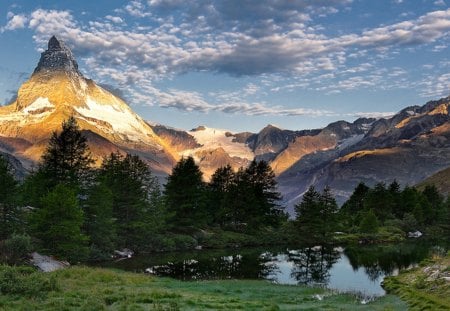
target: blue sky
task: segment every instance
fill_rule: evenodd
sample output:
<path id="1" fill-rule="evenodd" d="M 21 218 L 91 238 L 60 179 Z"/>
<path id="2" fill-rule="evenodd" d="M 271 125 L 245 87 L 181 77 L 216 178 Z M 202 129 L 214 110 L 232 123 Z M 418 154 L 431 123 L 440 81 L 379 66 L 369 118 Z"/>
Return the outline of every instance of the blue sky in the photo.
<path id="1" fill-rule="evenodd" d="M 30 76 L 49 38 L 55 34 L 71 47 L 84 75 L 121 92 L 126 100 L 144 119 L 188 130 L 200 124 L 237 131 L 257 131 L 269 123 L 288 129 L 318 128 L 336 120 L 352 120 L 364 116 L 386 116 L 410 105 L 420 104 L 449 95 L 450 71 L 450 0 L 227 0 L 190 1 L 186 0 L 84 1 L 51 1 L 1 0 L 0 5 L 0 103 L 5 104 L 13 97 L 21 83 Z"/>

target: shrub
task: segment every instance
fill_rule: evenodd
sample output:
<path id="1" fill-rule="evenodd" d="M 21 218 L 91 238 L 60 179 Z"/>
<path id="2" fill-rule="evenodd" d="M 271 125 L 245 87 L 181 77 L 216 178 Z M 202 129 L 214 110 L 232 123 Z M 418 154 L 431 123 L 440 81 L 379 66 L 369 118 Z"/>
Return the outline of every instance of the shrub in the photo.
<path id="1" fill-rule="evenodd" d="M 37 272 L 32 267 L 13 267 L 4 265 L 0 267 L 0 294 L 5 295 L 18 295 L 30 297 L 44 297 L 48 292 L 57 290 L 58 286 L 55 278 L 52 276 Z"/>
<path id="2" fill-rule="evenodd" d="M 8 263 L 13 264 L 18 263 L 25 259 L 29 253 L 31 253 L 33 249 L 30 236 L 26 234 L 14 234 L 4 242 L 4 247 L 7 258 Z"/>

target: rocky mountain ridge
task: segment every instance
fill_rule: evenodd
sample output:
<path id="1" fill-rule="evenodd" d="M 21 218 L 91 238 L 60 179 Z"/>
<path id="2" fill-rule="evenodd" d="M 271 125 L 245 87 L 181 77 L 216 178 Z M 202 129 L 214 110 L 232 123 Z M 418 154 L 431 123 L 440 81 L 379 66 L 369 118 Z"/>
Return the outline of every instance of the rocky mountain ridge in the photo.
<path id="1" fill-rule="evenodd" d="M 185 156 L 193 156 L 203 171 L 207 180 L 218 167 L 230 164 L 235 170 L 255 159 L 268 161 L 276 174 L 286 205 L 292 208 L 309 186 L 313 185 L 320 189 L 328 184 L 341 202 L 346 199 L 361 180 L 371 186 L 378 182 L 389 182 L 395 179 L 403 185 L 413 185 L 442 169 L 450 167 L 450 117 L 449 113 L 450 97 L 428 102 L 424 105 L 407 107 L 390 118 L 382 119 L 361 118 L 353 122 L 340 121 L 334 122 L 322 129 L 291 131 L 268 125 L 257 133 L 244 132 L 238 133 L 203 126 L 187 131 L 146 123 L 121 99 L 83 76 L 71 51 L 62 41 L 52 37 L 31 77 L 18 90 L 17 99 L 11 104 L 0 108 L 0 152 L 7 154 L 17 171 L 25 171 L 38 161 L 52 132 L 59 131 L 62 121 L 73 115 L 88 139 L 91 150 L 98 164 L 102 157 L 112 152 L 129 152 L 141 156 L 158 176 L 165 177 L 179 158 Z"/>

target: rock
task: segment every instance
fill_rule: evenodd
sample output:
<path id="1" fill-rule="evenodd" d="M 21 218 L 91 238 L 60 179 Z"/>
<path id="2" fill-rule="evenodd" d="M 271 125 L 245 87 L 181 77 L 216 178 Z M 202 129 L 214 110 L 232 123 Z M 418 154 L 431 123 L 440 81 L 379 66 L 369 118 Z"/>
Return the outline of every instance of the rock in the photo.
<path id="1" fill-rule="evenodd" d="M 435 270 L 427 277 L 426 281 L 432 281 L 436 280 L 439 276 L 440 271 L 439 270 Z"/>
<path id="2" fill-rule="evenodd" d="M 418 230 L 413 232 L 408 232 L 408 237 L 411 238 L 418 238 L 422 236 L 423 234 L 419 231 Z"/>
<path id="3" fill-rule="evenodd" d="M 48 43 L 48 49 L 42 53 L 38 65 L 35 70 L 34 73 L 51 70 L 60 70 L 75 73 L 82 76 L 78 69 L 78 65 L 70 49 L 65 45 L 63 41 L 58 40 L 55 36 L 52 36 Z"/>
<path id="4" fill-rule="evenodd" d="M 121 250 L 115 250 L 114 253 L 117 257 L 122 258 L 131 258 L 134 254 L 135 253 L 131 250 L 127 248 L 124 248 L 124 249 L 120 251 Z"/>
<path id="5" fill-rule="evenodd" d="M 31 263 L 39 269 L 44 272 L 50 272 L 68 267 L 71 265 L 68 262 L 64 261 L 60 261 L 53 258 L 53 257 L 42 255 L 36 252 L 33 252 L 32 255 Z"/>

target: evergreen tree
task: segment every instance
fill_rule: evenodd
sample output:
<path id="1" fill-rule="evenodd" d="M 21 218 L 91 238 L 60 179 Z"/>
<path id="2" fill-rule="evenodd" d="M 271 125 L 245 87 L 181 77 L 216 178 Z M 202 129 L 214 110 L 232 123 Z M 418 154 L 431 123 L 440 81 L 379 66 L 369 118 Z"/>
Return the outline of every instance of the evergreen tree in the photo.
<path id="1" fill-rule="evenodd" d="M 278 203 L 281 199 L 281 195 L 277 190 L 277 185 L 274 172 L 266 161 L 259 161 L 253 160 L 245 171 L 248 176 L 248 179 L 251 185 L 251 191 L 253 194 L 253 203 L 247 206 L 247 211 L 252 227 L 256 228 L 261 225 L 275 225 L 279 222 L 282 211 Z"/>
<path id="2" fill-rule="evenodd" d="M 252 215 L 249 211 L 251 207 L 257 200 L 253 186 L 245 169 L 240 168 L 234 177 L 234 181 L 229 186 L 227 191 L 224 196 L 221 214 L 223 223 L 235 230 L 241 231 L 248 228 Z"/>
<path id="3" fill-rule="evenodd" d="M 379 220 L 383 223 L 387 219 L 392 217 L 392 213 L 394 205 L 394 201 L 392 195 L 386 187 L 384 183 L 377 183 L 374 188 L 370 190 L 367 197 L 365 201 L 364 209 L 368 210 L 372 209 L 376 215 Z"/>
<path id="4" fill-rule="evenodd" d="M 205 185 L 202 179 L 202 173 L 192 157 L 187 157 L 181 159 L 176 165 L 169 176 L 164 191 L 168 211 L 172 214 L 169 222 L 176 227 L 197 226 L 202 226 L 208 222 L 206 210 L 206 206 Z"/>
<path id="5" fill-rule="evenodd" d="M 4 157 L 0 155 L 0 240 L 7 238 L 11 234 L 17 229 L 19 229 L 21 218 L 19 211 L 16 204 L 17 189 L 18 185 L 11 172 L 9 164 Z"/>
<path id="6" fill-rule="evenodd" d="M 310 186 L 307 192 L 304 194 L 301 202 L 295 206 L 296 218 L 296 224 L 298 229 L 300 233 L 300 238 L 305 241 L 314 242 L 321 240 L 322 236 L 322 231 L 324 229 L 320 211 L 321 210 L 320 201 L 320 193 L 315 190 L 314 186 Z"/>
<path id="7" fill-rule="evenodd" d="M 87 199 L 84 201 L 85 221 L 84 229 L 86 233 L 90 238 L 90 260 L 98 260 L 107 259 L 112 253 L 116 245 L 117 236 L 116 233 L 116 222 L 114 217 L 113 219 L 113 193 L 105 184 L 101 179 L 95 183 L 88 191 Z"/>
<path id="8" fill-rule="evenodd" d="M 377 232 L 378 228 L 378 220 L 373 210 L 368 210 L 370 211 L 365 212 L 363 216 L 359 228 L 360 226 L 360 232 L 365 233 L 370 233 L 372 234 Z"/>
<path id="9" fill-rule="evenodd" d="M 425 221 L 428 225 L 436 223 L 443 214 L 445 209 L 444 204 L 444 198 L 439 192 L 435 185 L 427 185 L 422 192 L 423 196 L 428 202 L 429 209 L 424 211 L 425 217 Z"/>
<path id="10" fill-rule="evenodd" d="M 323 231 L 323 238 L 330 238 L 334 232 L 337 227 L 337 218 L 338 206 L 336 201 L 332 194 L 330 187 L 326 186 L 320 196 L 319 202 L 321 206 L 321 210 L 322 220 L 326 230 Z"/>
<path id="11" fill-rule="evenodd" d="M 35 237 L 41 240 L 43 248 L 51 254 L 73 261 L 82 260 L 86 259 L 88 251 L 87 244 L 88 238 L 82 233 L 83 217 L 83 212 L 79 206 L 76 194 L 73 189 L 69 188 L 67 185 L 59 184 L 50 192 L 42 198 L 42 204 L 43 208 L 37 209 L 32 216 L 31 221 L 31 227 Z"/>
<path id="12" fill-rule="evenodd" d="M 225 217 L 224 211 L 226 210 L 225 202 L 225 198 L 230 191 L 235 182 L 235 174 L 231 166 L 229 164 L 225 166 L 218 168 L 212 176 L 208 186 L 209 193 L 208 198 L 208 213 L 210 217 L 211 224 L 219 224 L 224 223 Z"/>
<path id="13" fill-rule="evenodd" d="M 69 183 L 78 186 L 89 170 L 90 166 L 93 162 L 89 152 L 86 138 L 82 134 L 78 126 L 74 117 L 71 117 L 62 123 L 62 128 L 61 133 L 53 132 L 45 152 L 42 157 L 43 161 L 39 169 L 44 172 L 47 177 L 52 180 L 54 184 L 63 183 Z"/>
<path id="14" fill-rule="evenodd" d="M 112 194 L 112 213 L 113 217 L 116 221 L 116 227 L 118 246 L 131 248 L 136 250 L 145 247 L 146 241 L 149 235 L 160 229 L 161 223 L 165 220 L 160 214 L 160 206 L 156 203 L 160 198 L 159 184 L 147 166 L 138 156 L 127 154 L 125 157 L 117 153 L 113 153 L 109 157 L 104 159 L 100 170 L 99 177 L 102 183 L 109 189 Z"/>
<path id="15" fill-rule="evenodd" d="M 344 225 L 344 226 L 348 228 L 359 225 L 359 220 L 358 216 L 364 209 L 364 203 L 366 199 L 369 192 L 370 188 L 361 181 L 356 187 L 349 199 L 345 202 L 339 211 L 339 216 L 340 220 Z"/>
<path id="16" fill-rule="evenodd" d="M 325 188 L 322 194 L 315 190 L 314 186 L 310 186 L 307 192 L 305 193 L 301 202 L 295 206 L 296 215 L 296 219 L 295 221 L 302 240 L 308 243 L 325 243 L 329 242 L 336 227 L 336 219 L 337 205 L 335 200 L 332 196 L 329 187 Z"/>

